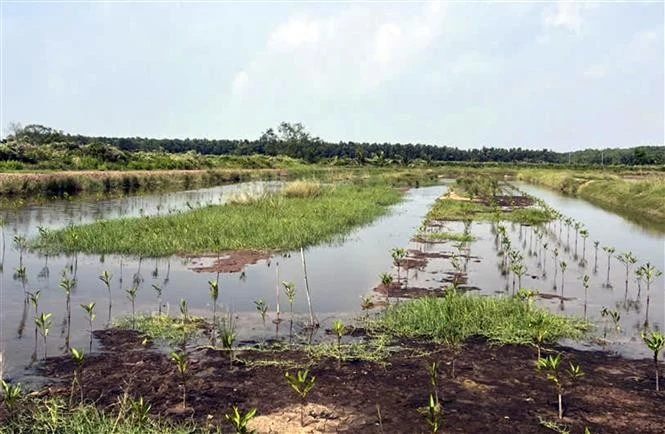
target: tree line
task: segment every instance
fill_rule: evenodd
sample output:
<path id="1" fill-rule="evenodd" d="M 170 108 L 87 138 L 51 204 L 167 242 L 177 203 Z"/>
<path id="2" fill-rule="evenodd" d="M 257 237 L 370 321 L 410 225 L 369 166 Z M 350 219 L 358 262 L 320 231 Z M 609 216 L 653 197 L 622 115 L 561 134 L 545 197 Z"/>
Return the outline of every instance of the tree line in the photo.
<path id="1" fill-rule="evenodd" d="M 20 161 L 26 153 L 21 147 L 29 146 L 39 148 L 51 147 L 81 152 L 99 158 L 117 161 L 126 158 L 126 153 L 143 152 L 161 152 L 178 154 L 192 152 L 203 155 L 252 155 L 287 156 L 312 163 L 337 161 L 376 165 L 407 164 L 416 160 L 427 162 L 473 162 L 528 163 L 591 165 L 665 165 L 665 146 L 640 146 L 631 148 L 587 149 L 567 153 L 544 149 L 534 149 L 490 147 L 463 149 L 457 147 L 420 144 L 366 143 L 343 141 L 332 143 L 311 135 L 301 123 L 282 122 L 276 129 L 268 128 L 257 140 L 209 139 L 160 139 L 136 137 L 107 137 L 70 134 L 45 126 L 33 124 L 24 127 L 17 124 L 10 125 L 10 134 L 3 140 L 0 149 L 0 161 Z M 32 150 L 33 159 L 41 153 Z"/>

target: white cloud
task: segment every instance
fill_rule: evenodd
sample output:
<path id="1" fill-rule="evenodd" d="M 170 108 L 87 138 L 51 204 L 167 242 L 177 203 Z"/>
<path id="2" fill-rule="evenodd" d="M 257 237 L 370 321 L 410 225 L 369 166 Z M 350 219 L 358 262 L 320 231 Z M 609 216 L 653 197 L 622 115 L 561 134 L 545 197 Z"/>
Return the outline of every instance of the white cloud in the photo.
<path id="1" fill-rule="evenodd" d="M 593 65 L 584 70 L 583 75 L 584 77 L 591 78 L 601 78 L 606 76 L 607 74 L 607 69 L 604 65 L 596 64 L 598 65 Z"/>
<path id="2" fill-rule="evenodd" d="M 404 7 L 380 8 L 364 5 L 352 5 L 330 16 L 297 15 L 276 26 L 267 39 L 265 49 L 254 57 L 244 69 L 247 79 L 237 76 L 233 79 L 232 90 L 239 86 L 245 91 L 248 77 L 252 77 L 251 93 L 257 95 L 273 92 L 295 91 L 318 96 L 346 94 L 354 95 L 368 92 L 385 82 L 395 79 L 429 48 L 441 33 L 444 9 L 438 2 L 430 2 L 413 11 L 405 14 Z"/>
<path id="3" fill-rule="evenodd" d="M 544 16 L 543 14 L 545 27 L 561 28 L 573 31 L 579 34 L 583 23 L 583 19 L 580 12 L 580 4 L 576 2 L 564 1 L 558 1 L 555 6 L 555 7 L 545 11 Z"/>
<path id="4" fill-rule="evenodd" d="M 235 96 L 242 96 L 246 91 L 249 84 L 249 76 L 246 71 L 242 70 L 236 74 L 233 80 L 231 87 L 232 94 Z"/>

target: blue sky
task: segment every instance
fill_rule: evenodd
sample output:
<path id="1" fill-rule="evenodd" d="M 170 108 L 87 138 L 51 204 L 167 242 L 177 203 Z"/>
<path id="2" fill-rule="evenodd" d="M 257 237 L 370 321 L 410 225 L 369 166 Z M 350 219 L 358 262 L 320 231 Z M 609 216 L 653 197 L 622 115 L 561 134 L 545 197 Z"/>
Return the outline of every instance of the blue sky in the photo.
<path id="1" fill-rule="evenodd" d="M 283 121 L 303 122 L 310 132 L 329 141 L 343 140 L 445 144 L 462 147 L 499 146 L 546 147 L 562 151 L 581 148 L 664 143 L 664 3 L 445 3 L 324 3 L 2 3 L 2 128 L 11 122 L 38 123 L 75 133 L 116 136 L 239 138 L 258 138 L 262 131 Z"/>

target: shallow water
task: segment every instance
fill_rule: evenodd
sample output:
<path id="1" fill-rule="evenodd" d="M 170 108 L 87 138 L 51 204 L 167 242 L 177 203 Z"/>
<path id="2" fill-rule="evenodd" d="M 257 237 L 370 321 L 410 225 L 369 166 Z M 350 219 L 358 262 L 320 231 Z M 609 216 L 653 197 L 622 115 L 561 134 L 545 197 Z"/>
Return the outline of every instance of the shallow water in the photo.
<path id="1" fill-rule="evenodd" d="M 197 273 L 190 270 L 192 263 L 183 258 L 140 259 L 111 255 L 44 258 L 34 254 L 23 254 L 23 263 L 27 269 L 28 278 L 26 291 L 40 291 L 39 312 L 53 312 L 53 325 L 48 340 L 48 355 L 65 353 L 66 325 L 65 293 L 59 286 L 61 271 L 76 272 L 77 285 L 71 296 L 71 315 L 70 346 L 88 349 L 89 339 L 87 319 L 80 304 L 96 302 L 94 328 L 102 328 L 109 322 L 109 298 L 105 287 L 98 277 L 105 269 L 112 273 L 111 319 L 131 313 L 131 304 L 124 293 L 136 279 L 141 283 L 135 306 L 137 312 L 155 312 L 158 306 L 153 284 L 163 287 L 164 310 L 177 315 L 179 299 L 188 300 L 190 314 L 210 316 L 211 308 L 207 281 L 216 278 L 216 273 Z M 27 305 L 21 283 L 12 277 L 19 264 L 19 253 L 11 247 L 13 234 L 37 235 L 39 226 L 54 228 L 106 218 L 125 216 L 164 214 L 172 210 L 222 202 L 232 194 L 242 191 L 278 188 L 278 183 L 245 183 L 236 185 L 160 195 L 120 199 L 94 203 L 78 202 L 64 202 L 26 208 L 7 216 L 4 268 L 0 282 L 2 310 L 0 341 L 5 354 L 6 374 L 16 376 L 24 376 L 34 350 L 34 313 L 31 306 Z M 371 224 L 356 230 L 336 244 L 316 246 L 306 250 L 307 271 L 316 315 L 321 322 L 334 317 L 347 317 L 360 310 L 361 296 L 368 294 L 377 283 L 379 273 L 390 270 L 392 260 L 389 253 L 390 248 L 404 246 L 419 225 L 435 199 L 446 191 L 445 185 L 409 190 L 403 202 L 393 207 L 390 213 Z M 279 279 L 296 282 L 297 294 L 294 309 L 299 317 L 305 317 L 307 310 L 300 253 L 292 252 L 247 267 L 244 273 L 221 274 L 219 305 L 236 316 L 239 339 L 260 338 L 264 333 L 253 302 L 263 297 L 270 306 L 269 318 L 274 317 L 276 284 L 276 264 L 279 263 Z M 282 292 L 280 297 L 281 311 L 288 312 L 288 303 Z M 38 358 L 43 356 L 43 343 L 40 335 L 38 343 Z M 19 336 L 22 318 L 26 318 L 23 334 Z"/>

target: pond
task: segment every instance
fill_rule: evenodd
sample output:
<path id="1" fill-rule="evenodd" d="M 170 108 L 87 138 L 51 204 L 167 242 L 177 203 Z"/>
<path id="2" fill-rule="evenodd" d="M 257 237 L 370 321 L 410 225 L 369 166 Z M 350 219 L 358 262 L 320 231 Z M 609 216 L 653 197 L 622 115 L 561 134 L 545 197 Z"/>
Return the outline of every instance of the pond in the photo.
<path id="1" fill-rule="evenodd" d="M 48 340 L 48 355 L 62 354 L 65 350 L 65 340 L 69 334 L 70 346 L 88 349 L 89 327 L 81 304 L 96 302 L 94 328 L 104 328 L 109 322 L 107 289 L 99 277 L 104 270 L 113 275 L 111 283 L 112 303 L 111 320 L 131 313 L 131 304 L 124 293 L 135 281 L 140 282 L 136 303 L 136 312 L 157 312 L 158 306 L 154 284 L 163 288 L 163 309 L 176 315 L 180 299 L 187 299 L 190 314 L 210 316 L 211 308 L 207 281 L 217 278 L 215 273 L 197 273 L 191 270 L 194 264 L 190 259 L 178 257 L 153 259 L 111 255 L 102 256 L 78 255 L 74 257 L 46 257 L 24 252 L 23 261 L 27 271 L 27 292 L 40 291 L 39 310 L 53 313 L 53 325 Z M 202 205 L 222 203 L 231 195 L 246 191 L 279 188 L 279 183 L 255 182 L 160 195 L 125 198 L 98 202 L 59 202 L 26 208 L 7 214 L 5 231 L 6 243 L 0 285 L 1 305 L 0 340 L 5 356 L 6 374 L 21 377 L 27 376 L 34 348 L 34 311 L 26 302 L 21 282 L 13 276 L 19 264 L 19 252 L 12 248 L 12 237 L 20 233 L 32 237 L 39 233 L 39 227 L 52 228 L 123 216 L 153 215 Z M 306 250 L 308 276 L 316 315 L 324 323 L 333 317 L 350 317 L 360 311 L 361 297 L 369 293 L 377 283 L 379 274 L 390 270 L 392 261 L 389 249 L 406 245 L 436 198 L 443 194 L 447 187 L 441 185 L 409 190 L 404 201 L 392 208 L 390 213 L 365 227 L 359 228 L 334 245 L 315 246 Z M 269 331 L 263 330 L 253 302 L 263 297 L 270 306 L 269 315 L 274 315 L 276 283 L 276 263 L 279 263 L 280 280 L 294 281 L 298 290 L 293 310 L 304 319 L 307 312 L 300 252 L 290 252 L 246 267 L 243 272 L 222 274 L 220 278 L 220 294 L 218 305 L 235 316 L 240 339 L 258 339 Z M 66 326 L 66 299 L 64 290 L 59 286 L 63 269 L 76 274 L 77 284 L 71 295 L 71 327 Z M 288 303 L 282 292 L 280 304 L 282 312 L 288 311 Z M 39 336 L 39 357 L 43 356 L 42 341 Z"/>
<path id="2" fill-rule="evenodd" d="M 536 304 L 570 315 L 583 316 L 583 292 L 581 277 L 585 273 L 591 276 L 587 309 L 589 317 L 598 325 L 594 335 L 607 337 L 602 347 L 632 357 L 649 356 L 639 337 L 645 318 L 645 284 L 638 290 L 634 274 L 630 275 L 628 293 L 624 287 L 625 267 L 613 257 L 611 261 L 610 278 L 611 287 L 607 287 L 607 255 L 599 248 L 598 265 L 595 271 L 593 241 L 616 248 L 616 254 L 632 251 L 638 259 L 638 266 L 649 261 L 662 271 L 664 261 L 665 234 L 648 230 L 584 201 L 525 184 L 516 184 L 520 189 L 543 199 L 557 210 L 583 223 L 590 233 L 584 252 L 587 263 L 582 266 L 582 239 L 578 238 L 577 258 L 574 247 L 574 228 L 569 240 L 565 226 L 559 239 L 559 223 L 552 223 L 543 241 L 549 241 L 549 248 L 545 252 L 531 228 L 506 224 L 513 245 L 523 249 L 527 271 L 521 286 L 539 291 Z M 136 312 L 156 312 L 158 307 L 154 284 L 163 288 L 163 309 L 177 316 L 179 300 L 187 299 L 191 315 L 211 316 L 208 281 L 217 277 L 215 273 L 197 273 L 191 269 L 197 261 L 181 257 L 159 258 L 135 258 L 115 255 L 99 256 L 84 255 L 47 257 L 25 252 L 22 259 L 27 271 L 26 291 L 40 291 L 39 309 L 53 314 L 53 325 L 48 340 L 48 355 L 63 354 L 68 334 L 71 346 L 87 349 L 89 338 L 88 324 L 81 304 L 96 303 L 95 329 L 103 328 L 112 320 L 131 313 L 131 304 L 124 293 L 136 281 L 140 287 L 136 301 Z M 26 300 L 21 282 L 13 276 L 19 264 L 19 252 L 12 247 L 12 236 L 19 234 L 37 236 L 40 226 L 51 228 L 123 216 L 156 215 L 209 204 L 223 203 L 231 195 L 244 191 L 278 189 L 281 184 L 256 182 L 158 195 L 126 198 L 96 202 L 56 202 L 7 212 L 0 284 L 0 342 L 5 358 L 5 375 L 30 381 L 30 366 L 34 348 L 34 312 Z M 382 272 L 394 272 L 389 249 L 406 246 L 421 252 L 452 252 L 454 243 L 427 244 L 410 241 L 434 201 L 448 190 L 446 184 L 409 190 L 403 202 L 393 207 L 390 213 L 367 226 L 357 229 L 336 244 L 311 247 L 305 252 L 315 314 L 324 325 L 337 318 L 352 318 L 360 314 L 361 297 L 372 293 Z M 274 318 L 275 294 L 278 281 L 286 280 L 296 282 L 297 294 L 294 309 L 299 319 L 308 318 L 300 252 L 290 252 L 247 266 L 243 272 L 221 274 L 219 307 L 235 316 L 240 340 L 260 339 L 276 331 L 264 329 L 253 302 L 264 298 L 270 306 L 269 319 Z M 482 294 L 511 294 L 512 280 L 500 274 L 493 224 L 474 222 L 469 229 L 476 238 L 470 245 L 470 259 L 467 264 L 468 286 Z M 434 258 L 422 269 L 408 271 L 409 286 L 441 289 L 446 271 L 452 271 L 450 259 Z M 649 318 L 650 326 L 663 330 L 665 314 L 663 280 L 662 276 L 652 283 Z M 77 284 L 71 295 L 71 325 L 67 327 L 64 290 L 60 287 L 61 272 L 76 273 Z M 621 331 L 615 331 L 600 313 L 603 306 L 621 313 Z M 554 271 L 553 246 L 560 249 L 558 261 L 565 260 L 568 265 L 564 277 L 564 293 L 561 299 L 561 273 Z M 112 274 L 110 319 L 108 292 L 98 276 L 105 270 Z M 462 232 L 463 223 L 445 223 L 445 230 Z M 280 304 L 282 312 L 288 311 L 288 303 L 282 292 Z M 39 341 L 39 358 L 44 352 Z"/>

